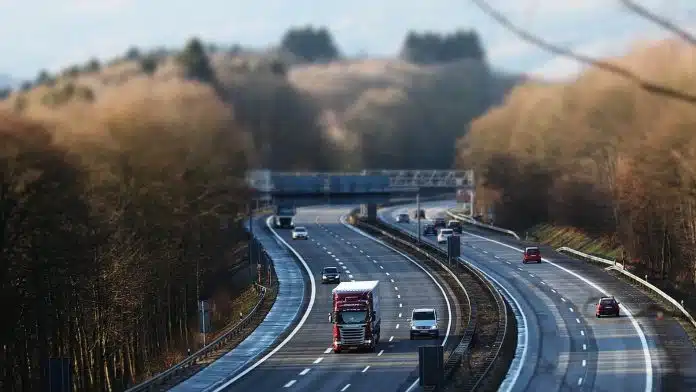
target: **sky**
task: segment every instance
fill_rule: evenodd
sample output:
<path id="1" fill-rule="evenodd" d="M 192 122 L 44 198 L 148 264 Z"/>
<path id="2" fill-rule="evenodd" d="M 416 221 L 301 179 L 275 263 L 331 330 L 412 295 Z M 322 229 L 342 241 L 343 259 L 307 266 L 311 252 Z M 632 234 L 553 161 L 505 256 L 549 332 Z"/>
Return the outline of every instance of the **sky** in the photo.
<path id="1" fill-rule="evenodd" d="M 0 73 L 19 79 L 33 79 L 40 69 L 57 71 L 73 64 L 82 64 L 92 57 L 107 60 L 123 53 L 134 44 L 142 48 L 179 47 L 190 37 L 196 36 L 208 42 L 262 48 L 276 45 L 288 27 L 311 24 L 328 26 L 341 51 L 348 56 L 365 53 L 373 57 L 394 57 L 408 30 L 446 32 L 461 28 L 477 30 L 486 48 L 489 62 L 498 70 L 526 73 L 552 80 L 564 79 L 575 76 L 582 68 L 573 61 L 555 57 L 520 40 L 483 13 L 470 0 L 356 0 L 350 1 L 318 0 L 197 0 L 0 0 Z M 489 4 L 505 14 L 512 22 L 555 43 L 571 47 L 584 54 L 602 57 L 625 54 L 635 43 L 670 37 L 669 33 L 630 12 L 616 0 L 487 0 Z M 696 31 L 696 0 L 637 0 L 638 3 L 692 31 Z"/>

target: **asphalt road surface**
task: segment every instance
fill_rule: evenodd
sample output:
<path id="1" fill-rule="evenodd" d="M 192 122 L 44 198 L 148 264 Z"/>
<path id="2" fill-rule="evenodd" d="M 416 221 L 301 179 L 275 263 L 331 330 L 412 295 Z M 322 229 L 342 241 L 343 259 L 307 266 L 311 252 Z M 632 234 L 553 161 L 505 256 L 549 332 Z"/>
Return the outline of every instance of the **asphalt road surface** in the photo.
<path id="1" fill-rule="evenodd" d="M 521 371 L 512 391 L 622 391 L 641 392 L 665 390 L 696 390 L 696 354 L 683 329 L 675 320 L 657 320 L 653 300 L 635 288 L 608 274 L 599 267 L 541 248 L 545 261 L 540 264 L 521 264 L 521 243 L 485 232 L 470 230 L 466 227 L 462 237 L 462 256 L 502 284 L 518 300 L 527 322 L 528 344 Z M 595 318 L 594 307 L 599 297 L 607 292 L 615 295 L 622 305 L 622 315 L 618 318 Z M 395 223 L 397 214 L 407 212 L 412 218 L 415 205 L 380 210 L 380 219 L 416 234 L 418 225 L 413 218 L 410 223 Z M 454 202 L 423 203 L 427 218 L 443 216 L 446 209 L 454 207 Z M 435 237 L 429 237 L 428 241 L 435 241 Z M 626 305 L 632 314 L 628 316 Z"/>
<path id="2" fill-rule="evenodd" d="M 421 269 L 399 254 L 344 226 L 339 220 L 350 208 L 325 207 L 321 208 L 300 208 L 296 217 L 296 225 L 307 227 L 310 239 L 292 241 L 289 230 L 276 230 L 302 257 L 312 271 L 316 284 L 316 296 L 308 319 L 292 340 L 262 364 L 226 389 L 226 391 L 328 391 L 335 392 L 358 391 L 398 391 L 417 368 L 418 346 L 426 344 L 436 344 L 434 340 L 410 340 L 408 319 L 411 309 L 419 307 L 435 307 L 441 317 L 440 344 L 445 337 L 449 323 L 448 303 L 440 288 Z M 321 272 L 324 266 L 335 266 L 342 270 L 342 280 L 380 280 L 380 286 L 382 323 L 381 328 L 381 341 L 374 353 L 345 352 L 335 355 L 331 349 L 331 325 L 328 320 L 331 303 L 331 291 L 336 284 L 321 284 Z"/>

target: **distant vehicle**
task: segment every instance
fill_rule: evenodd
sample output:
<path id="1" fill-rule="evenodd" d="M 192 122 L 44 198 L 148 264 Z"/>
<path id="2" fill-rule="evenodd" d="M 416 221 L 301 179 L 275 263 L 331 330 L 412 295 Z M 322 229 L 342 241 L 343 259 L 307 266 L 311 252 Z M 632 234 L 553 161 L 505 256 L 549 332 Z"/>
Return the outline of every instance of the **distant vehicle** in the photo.
<path id="1" fill-rule="evenodd" d="M 539 248 L 537 247 L 528 247 L 524 249 L 523 258 L 523 264 L 525 264 L 529 262 L 532 262 L 541 263 L 541 253 Z"/>
<path id="2" fill-rule="evenodd" d="M 434 236 L 438 235 L 437 230 L 433 224 L 426 224 L 423 229 L 423 235 L 428 236 Z"/>
<path id="3" fill-rule="evenodd" d="M 445 218 L 441 217 L 438 217 L 434 219 L 433 223 L 436 228 L 442 227 L 442 228 L 446 227 L 446 223 Z"/>
<path id="4" fill-rule="evenodd" d="M 399 214 L 397 218 L 397 223 L 410 223 L 410 219 L 408 214 L 404 213 L 400 214 Z"/>
<path id="5" fill-rule="evenodd" d="M 302 239 L 307 240 L 308 238 L 308 233 L 306 228 L 305 227 L 297 226 L 299 227 L 295 227 L 292 231 L 292 238 L 293 240 L 298 239 Z"/>
<path id="6" fill-rule="evenodd" d="M 598 318 L 601 316 L 608 315 L 618 317 L 620 316 L 620 310 L 619 306 L 620 302 L 616 301 L 614 297 L 601 297 L 596 306 L 596 317 Z"/>
<path id="7" fill-rule="evenodd" d="M 452 229 L 444 228 L 440 230 L 437 239 L 438 243 L 445 243 L 447 242 L 447 238 L 453 235 L 454 235 L 454 233 Z"/>
<path id="8" fill-rule="evenodd" d="M 333 341 L 332 345 L 334 353 L 338 353 L 347 348 L 365 348 L 374 353 L 380 339 L 381 321 L 380 308 L 379 281 L 356 281 L 354 282 L 344 282 L 335 287 L 332 291 L 332 311 L 329 315 L 329 321 L 333 324 L 332 331 Z"/>
<path id="9" fill-rule="evenodd" d="M 463 230 L 463 227 L 461 222 L 457 220 L 450 220 L 447 224 L 447 228 L 448 228 L 452 229 L 455 233 L 462 234 Z"/>
<path id="10" fill-rule="evenodd" d="M 274 215 L 273 220 L 275 228 L 283 229 L 287 228 L 291 229 L 295 227 L 294 222 L 294 217 L 296 214 L 296 209 L 294 205 L 289 205 L 281 203 L 274 207 Z"/>
<path id="11" fill-rule="evenodd" d="M 416 309 L 413 309 L 410 322 L 410 339 L 413 340 L 418 336 L 428 336 L 437 339 L 439 338 L 438 319 L 436 310 L 431 308 L 420 308 Z"/>
<path id="12" fill-rule="evenodd" d="M 414 213 L 413 217 L 414 219 L 418 219 L 420 217 L 421 219 L 425 219 L 426 218 L 425 211 L 423 209 L 415 210 Z"/>
<path id="13" fill-rule="evenodd" d="M 340 273 L 337 267 L 324 267 L 323 271 L 322 272 L 322 284 L 331 282 L 340 283 L 341 279 L 340 277 Z"/>

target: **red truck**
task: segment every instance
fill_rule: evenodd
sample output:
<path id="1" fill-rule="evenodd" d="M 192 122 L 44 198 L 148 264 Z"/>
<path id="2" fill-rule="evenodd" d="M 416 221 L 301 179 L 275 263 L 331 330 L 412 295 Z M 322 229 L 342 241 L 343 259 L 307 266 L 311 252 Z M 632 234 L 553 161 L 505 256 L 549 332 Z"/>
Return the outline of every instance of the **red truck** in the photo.
<path id="1" fill-rule="evenodd" d="M 333 334 L 333 353 L 338 353 L 347 348 L 365 349 L 374 352 L 380 339 L 380 329 L 381 321 L 380 310 L 379 281 L 354 281 L 352 282 L 342 282 L 332 290 L 332 310 L 329 314 L 329 320 L 332 324 Z"/>

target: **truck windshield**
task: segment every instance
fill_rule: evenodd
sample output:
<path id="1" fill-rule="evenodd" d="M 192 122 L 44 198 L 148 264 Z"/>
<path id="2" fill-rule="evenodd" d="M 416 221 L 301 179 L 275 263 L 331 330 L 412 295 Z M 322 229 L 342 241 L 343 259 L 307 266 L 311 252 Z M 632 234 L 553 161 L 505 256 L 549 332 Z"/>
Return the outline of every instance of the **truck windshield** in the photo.
<path id="1" fill-rule="evenodd" d="M 366 322 L 367 311 L 340 311 L 337 315 L 337 322 L 340 324 L 349 324 L 362 323 Z"/>
<path id="2" fill-rule="evenodd" d="M 414 321 L 435 320 L 435 317 L 434 312 L 427 311 L 425 312 L 415 312 L 413 315 L 413 319 Z"/>

